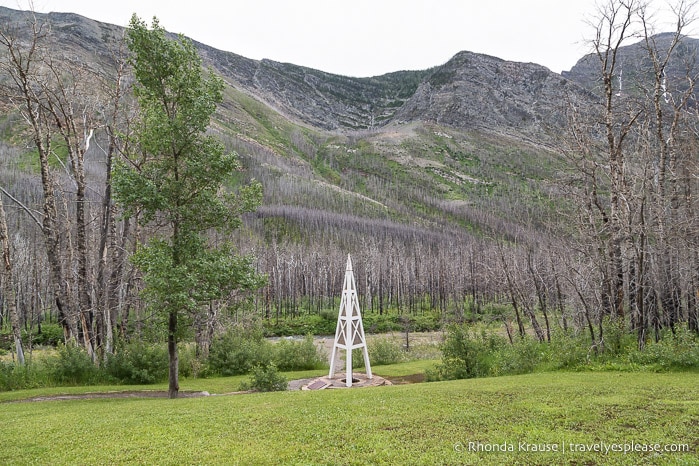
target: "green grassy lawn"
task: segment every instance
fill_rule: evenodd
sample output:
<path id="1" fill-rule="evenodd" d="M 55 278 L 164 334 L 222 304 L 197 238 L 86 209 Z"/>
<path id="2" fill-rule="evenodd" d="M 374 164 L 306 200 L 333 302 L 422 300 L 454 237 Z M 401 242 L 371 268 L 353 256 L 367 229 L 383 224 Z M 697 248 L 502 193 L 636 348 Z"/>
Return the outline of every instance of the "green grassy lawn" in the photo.
<path id="1" fill-rule="evenodd" d="M 1 464 L 374 464 L 699 464 L 699 373 L 564 373 L 556 372 L 515 376 L 344 390 L 303 391 L 203 397 L 173 400 L 137 398 L 4 403 L 0 404 Z M 220 393 L 236 389 L 241 378 L 183 381 L 182 388 Z M 576 449 L 646 448 L 647 444 L 659 445 L 688 444 L 690 453 L 570 451 L 573 443 Z M 5 400 L 69 391 L 62 389 L 2 393 Z M 411 370 L 400 365 L 374 368 L 377 374 L 406 373 Z M 531 452 L 535 445 L 557 451 Z M 286 374 L 290 376 L 314 376 L 317 372 Z M 97 391 L 98 387 L 83 387 L 82 391 Z M 136 387 L 108 387 L 113 390 Z"/>

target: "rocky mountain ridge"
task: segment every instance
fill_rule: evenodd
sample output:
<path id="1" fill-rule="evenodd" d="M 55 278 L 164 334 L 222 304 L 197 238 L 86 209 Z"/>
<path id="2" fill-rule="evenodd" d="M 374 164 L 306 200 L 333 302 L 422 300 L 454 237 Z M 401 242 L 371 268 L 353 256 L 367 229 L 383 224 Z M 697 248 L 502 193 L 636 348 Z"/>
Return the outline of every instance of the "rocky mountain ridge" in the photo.
<path id="1" fill-rule="evenodd" d="M 287 63 L 249 59 L 231 52 L 221 51 L 200 43 L 196 44 L 206 64 L 219 72 L 229 84 L 260 100 L 287 117 L 319 129 L 332 131 L 373 130 L 394 123 L 404 123 L 417 120 L 437 123 L 460 129 L 481 129 L 536 139 L 558 132 L 563 121 L 564 100 L 592 103 L 595 99 L 597 68 L 596 57 L 592 54 L 582 57 L 570 71 L 557 74 L 538 64 L 510 62 L 494 57 L 467 51 L 461 52 L 445 63 L 426 70 L 396 72 L 369 78 L 346 77 Z M 109 60 L 116 44 L 124 34 L 123 28 L 89 19 L 73 13 L 35 14 L 51 23 L 51 32 L 63 46 L 66 53 L 80 53 L 105 62 Z M 644 43 L 637 43 L 620 49 L 620 69 L 629 81 L 649 72 L 649 65 L 644 57 Z M 680 77 L 689 64 L 696 68 L 698 39 L 683 37 L 681 46 L 676 49 L 668 74 Z M 28 13 L 0 7 L 0 19 L 6 24 L 21 28 Z M 672 34 L 658 34 L 652 38 L 662 48 L 668 45 Z"/>
<path id="2" fill-rule="evenodd" d="M 526 139 L 549 139 L 548 133 L 560 130 L 564 105 L 560 97 L 564 94 L 577 101 L 594 102 L 594 96 L 576 83 L 537 64 L 510 62 L 495 57 L 471 52 L 461 52 L 443 65 L 420 71 L 402 71 L 371 78 L 354 78 L 335 75 L 295 65 L 263 60 L 258 62 L 200 45 L 205 60 L 230 82 L 264 101 L 282 113 L 312 126 L 326 130 L 374 130 L 388 125 L 422 121 L 468 130 L 479 129 L 518 135 Z"/>
<path id="3" fill-rule="evenodd" d="M 196 44 L 206 64 L 216 70 L 231 85 L 255 97 L 287 117 L 319 129 L 332 131 L 373 130 L 394 123 L 405 123 L 417 120 L 434 122 L 462 129 L 488 129 L 533 138 L 546 136 L 546 128 L 557 128 L 561 122 L 557 98 L 564 92 L 574 93 L 578 98 L 587 99 L 586 91 L 573 82 L 537 64 L 508 62 L 497 58 L 471 52 L 461 52 L 446 63 L 426 70 L 396 72 L 369 78 L 346 77 L 287 63 L 281 63 L 270 60 L 252 60 L 231 52 L 221 51 L 200 43 Z M 101 60 L 108 60 L 115 43 L 123 36 L 123 28 L 88 19 L 72 13 L 50 13 L 44 16 L 52 25 L 52 32 L 65 49 L 83 53 Z M 0 20 L 20 26 L 24 13 L 0 7 Z"/>
<path id="4" fill-rule="evenodd" d="M 660 33 L 649 38 L 649 45 L 642 41 L 619 48 L 613 82 L 617 93 L 643 93 L 651 91 L 654 81 L 654 67 L 649 58 L 648 45 L 659 51 L 658 58 L 659 63 L 665 59 L 675 37 L 675 33 Z M 679 43 L 675 46 L 663 75 L 666 80 L 666 86 L 682 92 L 687 89 L 688 79 L 699 75 L 699 39 L 683 35 L 679 39 Z M 593 52 L 581 58 L 569 71 L 562 72 L 562 76 L 579 84 L 593 93 L 600 93 L 600 59 Z"/>

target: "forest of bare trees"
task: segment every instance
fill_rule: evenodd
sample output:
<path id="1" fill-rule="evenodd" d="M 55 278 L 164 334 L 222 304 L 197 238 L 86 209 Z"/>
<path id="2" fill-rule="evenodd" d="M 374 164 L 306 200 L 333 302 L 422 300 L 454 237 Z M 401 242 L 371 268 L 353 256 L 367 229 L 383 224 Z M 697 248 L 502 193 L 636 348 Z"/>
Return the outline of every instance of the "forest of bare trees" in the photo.
<path id="1" fill-rule="evenodd" d="M 674 9 L 676 31 L 659 35 L 654 30 L 652 13 L 643 2 L 607 2 L 600 10 L 592 42 L 593 58 L 598 70 L 601 103 L 593 114 L 584 117 L 571 111 L 571 128 L 574 143 L 569 154 L 577 169 L 579 186 L 574 192 L 579 199 L 577 224 L 582 228 L 580 252 L 586 259 L 584 270 L 576 267 L 571 268 L 593 286 L 594 295 L 580 293 L 581 305 L 596 308 L 622 325 L 628 324 L 637 334 L 638 344 L 642 349 L 650 331 L 658 340 L 662 328 L 674 329 L 681 323 L 698 332 L 697 303 L 699 264 L 697 260 L 699 233 L 697 219 L 697 107 L 695 85 L 699 72 L 696 61 L 696 50 L 688 49 L 681 39 L 693 20 L 691 5 L 682 1 Z M 632 40 L 641 40 L 643 70 L 630 76 L 624 73 L 620 47 Z"/>
<path id="2" fill-rule="evenodd" d="M 699 333 L 699 211 L 696 193 L 699 188 L 699 107 L 695 100 L 696 50 L 686 50 L 681 39 L 693 12 L 684 2 L 677 6 L 675 32 L 657 37 L 643 2 L 606 1 L 592 25 L 591 61 L 597 72 L 599 103 L 593 109 L 569 102 L 569 132 L 558 151 L 565 163 L 545 192 L 557 212 L 510 197 L 485 196 L 468 203 L 447 203 L 418 183 L 399 185 L 379 162 L 362 154 L 361 178 L 352 178 L 325 148 L 330 137 L 314 139 L 298 132 L 288 135 L 289 145 L 281 149 L 234 136 L 219 127 L 210 131 L 239 154 L 247 168 L 246 178 L 256 178 L 264 186 L 264 202 L 257 212 L 244 215 L 243 226 L 229 237 L 268 279 L 266 285 L 253 294 L 236 294 L 210 303 L 197 324 L 197 338 L 205 347 L 214 332 L 240 318 L 285 319 L 335 309 L 347 253 L 351 253 L 363 313 L 414 315 L 436 314 L 442 322 L 487 319 L 502 325 L 512 340 L 529 332 L 544 343 L 557 331 L 586 332 L 595 345 L 604 346 L 603 323 L 608 319 L 637 335 L 638 346 L 682 325 Z M 50 26 L 28 13 L 22 24 L 0 26 L 2 117 L 0 121 L 0 238 L 3 248 L 1 329 L 9 328 L 18 355 L 22 353 L 21 329 L 36 335 L 45 321 L 60 323 L 66 341 L 75 340 L 97 359 L 113 351 L 116 339 L 138 337 L 152 319 L 138 297 L 144 283 L 129 258 L 156 227 L 139 226 L 137 216 L 125 221 L 112 200 L 110 178 L 112 163 L 123 156 L 134 109 L 130 89 L 131 77 L 121 36 L 105 36 L 110 53 L 91 64 L 78 60 L 68 51 L 57 48 Z M 621 48 L 642 40 L 647 73 L 622 73 Z M 326 156 L 322 163 L 339 178 L 319 182 L 317 161 Z M 417 215 L 407 205 L 433 206 L 438 214 Z M 284 152 L 298 152 L 313 163 L 298 164 Z M 351 193 L 360 183 L 366 198 Z M 230 239 L 211 233 L 211 242 Z"/>
<path id="3" fill-rule="evenodd" d="M 77 341 L 95 359 L 97 350 L 110 351 L 113 346 L 115 299 L 121 280 L 124 246 L 117 237 L 115 211 L 110 199 L 109 173 L 117 148 L 117 133 L 127 130 L 120 105 L 123 97 L 123 47 L 117 42 L 113 43 L 112 73 L 107 77 L 53 42 L 50 24 L 40 21 L 30 12 L 20 22 L 5 25 L 0 33 L 3 56 L 1 68 L 3 74 L 2 89 L 5 131 L 11 137 L 3 145 L 3 193 L 14 203 L 6 221 L 10 226 L 7 238 L 14 255 L 8 262 L 23 273 L 6 274 L 6 286 L 13 287 L 20 319 L 25 327 L 39 326 L 42 319 L 55 318 L 63 328 L 66 341 Z"/>

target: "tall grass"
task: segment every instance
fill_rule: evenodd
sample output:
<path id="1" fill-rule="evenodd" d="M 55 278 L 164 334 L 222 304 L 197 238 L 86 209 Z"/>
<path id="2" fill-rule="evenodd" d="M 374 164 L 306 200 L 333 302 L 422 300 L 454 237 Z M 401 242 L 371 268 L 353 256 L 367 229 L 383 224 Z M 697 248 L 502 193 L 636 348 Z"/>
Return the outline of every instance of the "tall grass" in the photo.
<path id="1" fill-rule="evenodd" d="M 565 370 L 586 371 L 597 370 L 650 371 L 657 372 L 673 370 L 699 370 L 699 339 L 697 335 L 685 328 L 677 328 L 675 334 L 669 334 L 657 342 L 648 342 L 643 350 L 639 350 L 634 335 L 620 330 L 615 324 L 605 323 L 605 341 L 592 343 L 585 334 L 554 332 L 550 342 L 541 343 L 532 337 L 517 338 L 511 343 L 504 337 L 483 330 L 479 333 L 468 325 L 451 325 L 441 346 L 442 358 L 434 370 L 428 372 L 427 380 L 441 380 L 522 374 L 535 372 Z"/>

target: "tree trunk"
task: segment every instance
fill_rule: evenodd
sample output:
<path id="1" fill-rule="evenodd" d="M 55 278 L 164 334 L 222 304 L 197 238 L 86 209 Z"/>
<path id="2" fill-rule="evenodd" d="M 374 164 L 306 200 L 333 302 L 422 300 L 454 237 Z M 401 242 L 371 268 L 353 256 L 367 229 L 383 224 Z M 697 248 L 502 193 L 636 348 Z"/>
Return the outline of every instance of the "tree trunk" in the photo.
<path id="1" fill-rule="evenodd" d="M 86 186 L 83 161 L 84 157 L 83 149 L 78 149 L 74 157 L 74 177 L 77 185 L 76 202 L 77 251 L 77 276 L 79 311 L 82 328 L 83 346 L 95 362 L 93 326 L 93 304 L 88 288 L 89 281 L 88 273 L 87 212 Z"/>
<path id="2" fill-rule="evenodd" d="M 523 339 L 526 333 L 521 317 L 517 300 L 517 296 L 513 279 L 510 275 L 508 264 L 503 251 L 502 245 L 499 245 L 500 258 L 502 262 L 503 269 L 505 273 L 508 288 L 511 299 L 511 303 L 515 312 L 520 337 Z"/>
<path id="3" fill-rule="evenodd" d="M 43 207 L 44 216 L 42 224 L 42 230 L 45 239 L 54 298 L 60 322 L 63 327 L 65 340 L 78 340 L 78 322 L 67 287 L 67 281 L 64 276 L 62 262 L 60 255 L 63 251 L 58 233 L 58 220 L 53 183 L 53 179 L 50 173 L 48 157 L 49 149 L 38 135 L 35 140 L 39 153 L 44 200 Z"/>
<path id="4" fill-rule="evenodd" d="M 2 252 L 4 267 L 4 274 L 3 289 L 7 306 L 17 357 L 17 362 L 24 366 L 25 362 L 19 317 L 17 311 L 17 306 L 11 257 L 9 236 L 2 196 L 0 194 L 0 243 L 2 248 Z"/>
<path id="5" fill-rule="evenodd" d="M 169 398 L 173 399 L 178 397 L 179 390 L 178 363 L 177 332 L 177 324 L 178 318 L 176 309 L 169 312 L 168 329 L 168 343 L 169 365 L 169 383 L 168 394 Z"/>

